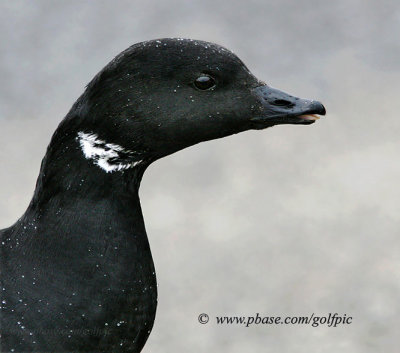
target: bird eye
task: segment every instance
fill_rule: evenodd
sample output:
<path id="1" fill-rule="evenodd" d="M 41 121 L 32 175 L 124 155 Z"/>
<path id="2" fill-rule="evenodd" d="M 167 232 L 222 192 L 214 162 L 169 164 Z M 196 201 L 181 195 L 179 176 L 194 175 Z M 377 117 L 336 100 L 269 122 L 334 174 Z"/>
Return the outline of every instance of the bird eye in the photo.
<path id="1" fill-rule="evenodd" d="M 199 89 L 200 90 L 208 90 L 213 88 L 216 86 L 216 82 L 215 79 L 207 75 L 202 75 L 198 77 L 194 82 L 195 87 Z"/>

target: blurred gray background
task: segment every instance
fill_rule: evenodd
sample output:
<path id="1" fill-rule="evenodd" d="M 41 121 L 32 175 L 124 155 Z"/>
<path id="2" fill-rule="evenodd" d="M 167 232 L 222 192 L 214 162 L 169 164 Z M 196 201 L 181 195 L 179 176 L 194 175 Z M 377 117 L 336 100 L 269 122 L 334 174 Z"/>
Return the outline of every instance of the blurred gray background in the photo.
<path id="1" fill-rule="evenodd" d="M 10 226 L 24 211 L 32 195 L 41 160 L 52 133 L 92 77 L 119 52 L 136 42 L 161 37 L 188 37 L 216 42 L 233 50 L 259 78 L 278 88 L 301 97 L 322 100 L 329 114 L 312 126 L 280 126 L 259 132 L 250 132 L 198 145 L 161 160 L 150 167 L 142 182 L 141 199 L 159 282 L 159 306 L 155 325 L 144 352 L 375 352 L 398 352 L 400 324 L 400 165 L 399 161 L 400 105 L 400 5 L 397 0 L 279 1 L 271 0 L 121 1 L 3 1 L 0 8 L 0 227 Z M 346 314 L 353 317 L 353 324 L 336 328 L 301 326 L 217 326 L 214 319 L 207 325 L 199 324 L 197 318 L 202 311 L 211 315 L 254 315 L 269 316 Z"/>

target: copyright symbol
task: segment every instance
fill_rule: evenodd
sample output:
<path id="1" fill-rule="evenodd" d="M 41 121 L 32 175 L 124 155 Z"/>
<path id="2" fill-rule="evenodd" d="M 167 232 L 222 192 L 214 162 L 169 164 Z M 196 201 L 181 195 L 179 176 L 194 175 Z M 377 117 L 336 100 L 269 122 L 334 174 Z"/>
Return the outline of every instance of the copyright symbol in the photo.
<path id="1" fill-rule="evenodd" d="M 209 316 L 205 313 L 203 313 L 199 315 L 198 319 L 199 323 L 204 324 L 208 323 L 209 319 Z"/>

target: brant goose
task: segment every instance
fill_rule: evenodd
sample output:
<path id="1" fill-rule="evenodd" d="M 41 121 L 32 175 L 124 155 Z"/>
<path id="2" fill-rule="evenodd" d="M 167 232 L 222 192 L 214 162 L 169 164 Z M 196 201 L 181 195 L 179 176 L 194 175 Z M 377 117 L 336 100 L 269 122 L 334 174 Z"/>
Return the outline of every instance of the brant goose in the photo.
<path id="1" fill-rule="evenodd" d="M 0 309 L 1 352 L 140 352 L 152 330 L 157 304 L 157 287 L 155 271 L 143 220 L 138 191 L 144 170 L 154 161 L 191 145 L 252 129 L 262 129 L 280 124 L 312 124 L 326 109 L 317 101 L 300 99 L 273 88 L 253 76 L 241 60 L 229 50 L 212 43 L 185 39 L 159 39 L 135 44 L 120 54 L 95 76 L 54 133 L 42 163 L 33 198 L 25 214 L 11 227 L 1 231 L 0 254 Z"/>

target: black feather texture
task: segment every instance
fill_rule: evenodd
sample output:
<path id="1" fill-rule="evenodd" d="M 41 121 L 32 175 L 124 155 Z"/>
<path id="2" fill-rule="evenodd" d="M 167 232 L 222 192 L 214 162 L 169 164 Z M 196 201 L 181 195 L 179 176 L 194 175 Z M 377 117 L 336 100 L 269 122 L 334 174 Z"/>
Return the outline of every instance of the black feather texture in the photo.
<path id="1" fill-rule="evenodd" d="M 150 334 L 155 318 L 157 303 L 157 287 L 155 271 L 142 214 L 138 192 L 143 174 L 149 164 L 162 157 L 197 143 L 226 136 L 250 129 L 259 129 L 286 122 L 289 115 L 293 121 L 310 109 L 299 100 L 299 109 L 295 115 L 293 105 L 287 108 L 279 104 L 279 113 L 268 99 L 268 86 L 254 77 L 238 57 L 228 50 L 212 43 L 183 39 L 161 39 L 137 44 L 122 52 L 92 80 L 54 133 L 43 161 L 32 200 L 25 214 L 11 227 L 0 231 L 0 309 L 1 352 L 140 352 Z M 212 84 L 201 90 L 194 84 L 199 77 L 212 77 Z"/>

